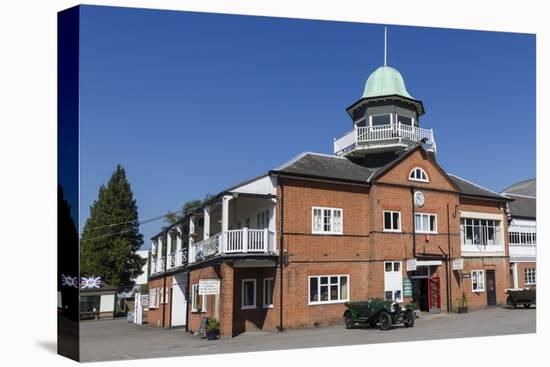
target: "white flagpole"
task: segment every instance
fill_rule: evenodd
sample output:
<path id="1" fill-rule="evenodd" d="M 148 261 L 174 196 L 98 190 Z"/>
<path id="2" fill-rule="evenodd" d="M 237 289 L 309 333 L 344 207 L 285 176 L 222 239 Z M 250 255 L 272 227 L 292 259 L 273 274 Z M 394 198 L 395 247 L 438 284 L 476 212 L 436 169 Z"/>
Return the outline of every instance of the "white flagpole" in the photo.
<path id="1" fill-rule="evenodd" d="M 384 66 L 387 66 L 387 27 L 384 27 Z"/>

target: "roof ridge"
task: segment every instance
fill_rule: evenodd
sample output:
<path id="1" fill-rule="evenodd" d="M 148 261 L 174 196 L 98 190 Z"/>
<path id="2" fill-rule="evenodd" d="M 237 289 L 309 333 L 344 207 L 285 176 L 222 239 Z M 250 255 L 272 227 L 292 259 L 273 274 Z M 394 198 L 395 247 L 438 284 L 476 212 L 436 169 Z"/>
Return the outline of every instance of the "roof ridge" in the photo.
<path id="1" fill-rule="evenodd" d="M 297 155 L 281 165 L 273 169 L 273 171 L 280 171 L 308 155 L 322 156 L 325 157 L 341 159 L 346 159 L 345 157 L 341 157 L 333 155 L 331 155 L 323 153 L 318 153 L 306 151 L 303 152 Z"/>
<path id="2" fill-rule="evenodd" d="M 514 187 L 531 181 L 535 181 L 536 184 L 536 177 L 532 177 L 534 178 L 527 179 L 514 183 L 511 185 L 507 187 L 503 190 L 503 192 L 507 192 L 505 191 L 508 190 Z"/>
<path id="3" fill-rule="evenodd" d="M 497 195 L 498 196 L 505 197 L 505 196 L 490 189 L 475 183 L 459 176 L 451 173 L 446 173 L 450 176 L 452 176 L 462 180 L 470 184 L 482 189 L 490 192 Z"/>
<path id="4" fill-rule="evenodd" d="M 500 193 L 505 196 L 514 196 L 521 197 L 525 198 L 534 199 L 536 200 L 536 196 L 523 195 L 519 194 L 516 194 L 505 192 Z"/>

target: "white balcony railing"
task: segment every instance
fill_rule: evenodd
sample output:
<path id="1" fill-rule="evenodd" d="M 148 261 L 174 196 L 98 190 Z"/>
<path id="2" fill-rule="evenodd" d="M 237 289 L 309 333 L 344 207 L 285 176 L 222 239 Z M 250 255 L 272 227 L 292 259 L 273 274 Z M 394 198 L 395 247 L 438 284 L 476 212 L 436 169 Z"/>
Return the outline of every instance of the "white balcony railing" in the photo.
<path id="1" fill-rule="evenodd" d="M 175 256 L 175 267 L 180 267 L 186 264 L 187 264 L 187 250 L 179 249 L 181 250 L 176 251 Z"/>
<path id="2" fill-rule="evenodd" d="M 334 140 L 334 154 L 341 155 L 349 152 L 355 149 L 359 145 L 367 145 L 371 143 L 374 145 L 383 143 L 402 142 L 406 141 L 411 142 L 418 142 L 426 138 L 426 144 L 430 146 L 435 151 L 436 147 L 433 130 L 420 128 L 412 126 L 399 124 L 389 124 L 385 125 L 362 127 L 357 127 L 343 136 Z"/>
<path id="3" fill-rule="evenodd" d="M 165 257 L 160 257 L 162 258 L 158 258 L 156 264 L 156 273 L 160 273 L 164 271 L 165 265 Z"/>
<path id="4" fill-rule="evenodd" d="M 235 254 L 239 253 L 266 254 L 275 253 L 274 233 L 266 229 L 255 229 L 241 228 L 243 229 L 232 230 L 214 235 L 205 240 L 192 244 L 189 248 L 189 263 L 193 263 L 209 257 L 224 254 Z"/>
<path id="5" fill-rule="evenodd" d="M 525 244 L 509 244 L 509 251 L 510 261 L 536 261 L 536 244 L 531 244 L 527 245 Z"/>
<path id="6" fill-rule="evenodd" d="M 171 269 L 176 267 L 176 256 L 175 252 L 173 253 L 168 254 L 167 259 L 168 257 L 167 269 Z"/>
<path id="7" fill-rule="evenodd" d="M 151 262 L 151 274 L 155 274 L 160 273 L 164 271 L 164 265 L 165 257 L 161 257 L 163 258 L 152 259 Z"/>

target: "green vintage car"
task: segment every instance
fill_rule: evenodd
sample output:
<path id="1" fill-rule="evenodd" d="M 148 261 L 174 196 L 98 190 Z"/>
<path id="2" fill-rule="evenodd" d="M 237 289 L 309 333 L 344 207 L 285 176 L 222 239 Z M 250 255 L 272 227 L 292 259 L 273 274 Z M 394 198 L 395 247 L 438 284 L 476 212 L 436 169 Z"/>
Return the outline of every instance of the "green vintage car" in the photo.
<path id="1" fill-rule="evenodd" d="M 347 330 L 354 327 L 358 324 L 368 325 L 375 328 L 378 325 L 381 330 L 389 330 L 395 324 L 403 323 L 404 327 L 413 327 L 415 322 L 416 315 L 414 309 L 414 305 L 408 304 L 403 307 L 397 302 L 389 300 L 379 299 L 371 299 L 367 301 L 345 302 L 347 309 L 344 313 L 345 326 Z"/>

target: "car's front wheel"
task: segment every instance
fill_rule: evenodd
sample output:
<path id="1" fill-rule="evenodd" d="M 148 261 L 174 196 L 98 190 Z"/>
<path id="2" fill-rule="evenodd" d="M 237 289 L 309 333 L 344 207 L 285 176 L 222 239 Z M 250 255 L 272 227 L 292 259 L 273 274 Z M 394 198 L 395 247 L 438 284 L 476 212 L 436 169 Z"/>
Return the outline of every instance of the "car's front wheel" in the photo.
<path id="1" fill-rule="evenodd" d="M 531 306 L 531 304 L 524 304 L 523 306 L 526 308 L 530 308 Z"/>
<path id="2" fill-rule="evenodd" d="M 404 326 L 408 328 L 409 327 L 413 327 L 415 322 L 415 318 L 416 318 L 414 311 L 409 311 L 405 313 L 404 318 Z"/>
<path id="3" fill-rule="evenodd" d="M 354 322 L 350 312 L 349 314 L 349 312 L 345 314 L 345 328 L 348 329 L 352 329 L 354 326 Z"/>
<path id="4" fill-rule="evenodd" d="M 390 314 L 384 311 L 382 311 L 379 316 L 379 326 L 381 330 L 388 330 L 391 328 L 392 324 L 392 319 Z"/>

